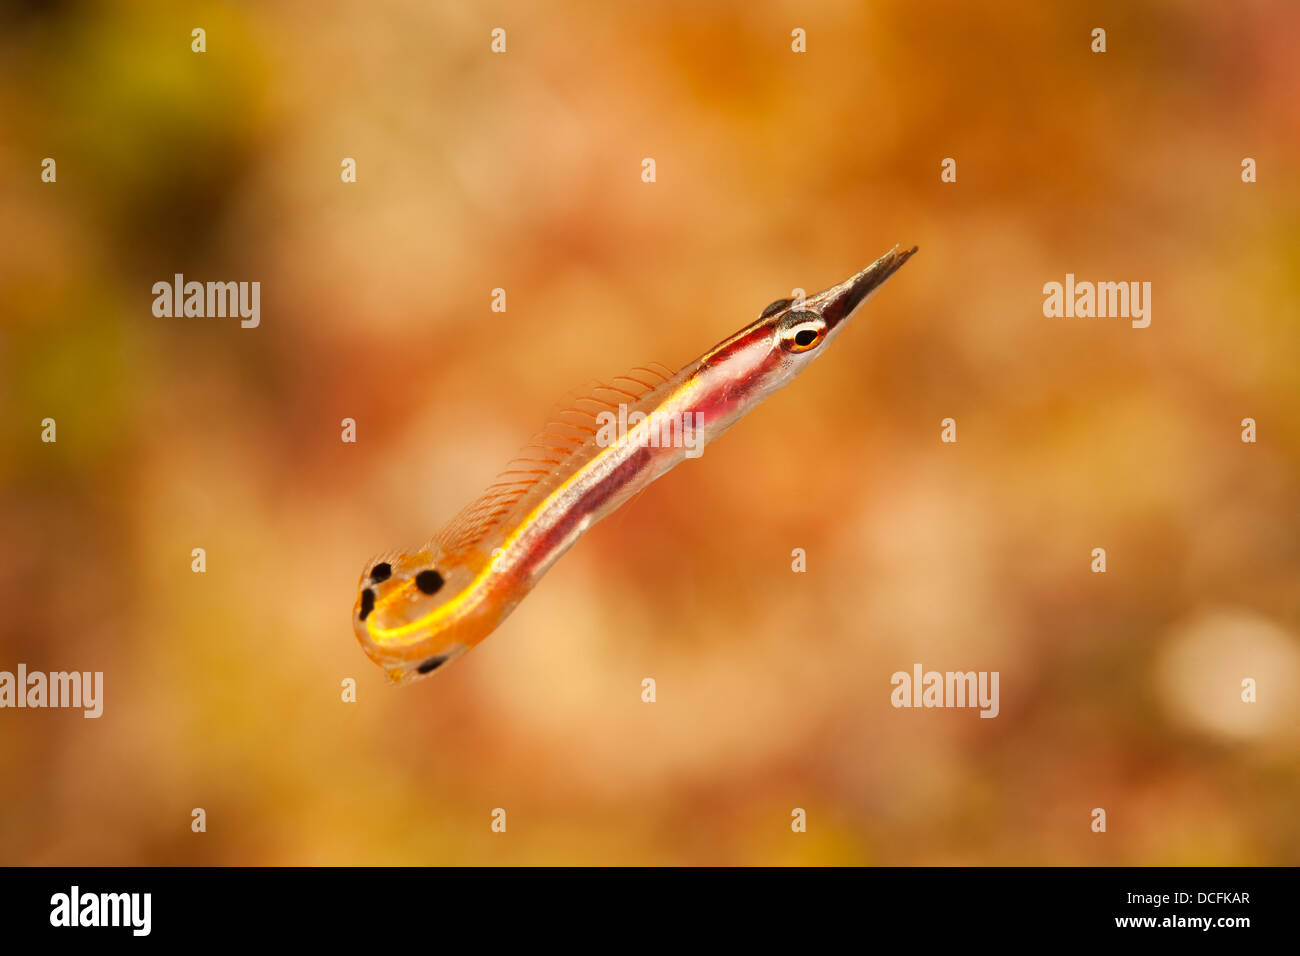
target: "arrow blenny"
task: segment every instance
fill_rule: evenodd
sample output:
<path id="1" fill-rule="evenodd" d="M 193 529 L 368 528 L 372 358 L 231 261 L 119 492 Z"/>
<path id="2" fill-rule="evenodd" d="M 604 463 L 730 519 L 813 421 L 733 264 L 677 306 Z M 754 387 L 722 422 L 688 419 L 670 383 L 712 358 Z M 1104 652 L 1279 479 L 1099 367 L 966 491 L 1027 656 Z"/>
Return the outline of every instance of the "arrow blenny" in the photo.
<path id="1" fill-rule="evenodd" d="M 869 296 L 916 252 L 896 247 L 848 280 L 803 300 L 780 299 L 764 309 L 759 318 L 678 371 L 650 364 L 595 386 L 554 417 L 484 492 L 418 552 L 382 555 L 364 567 L 353 612 L 354 631 L 366 654 L 399 684 L 429 674 L 487 637 L 585 531 L 718 435 L 805 369 L 827 346 Z M 619 429 L 607 427 L 617 417 Z"/>

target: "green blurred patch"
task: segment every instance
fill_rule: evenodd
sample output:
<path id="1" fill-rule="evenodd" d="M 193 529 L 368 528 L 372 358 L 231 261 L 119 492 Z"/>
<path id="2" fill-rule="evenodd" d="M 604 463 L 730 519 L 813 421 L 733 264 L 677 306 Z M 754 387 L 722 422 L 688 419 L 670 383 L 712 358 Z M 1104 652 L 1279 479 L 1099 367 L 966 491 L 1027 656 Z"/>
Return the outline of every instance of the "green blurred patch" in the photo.
<path id="1" fill-rule="evenodd" d="M 46 306 L 30 321 L 12 327 L 7 337 L 7 401 L 16 414 L 3 417 L 3 445 L 7 449 L 6 466 L 29 478 L 59 472 L 94 481 L 97 467 L 113 456 L 137 425 L 134 385 L 145 353 L 133 332 L 134 326 L 119 319 L 124 310 L 105 289 L 79 285 L 64 299 Z M 56 419 L 57 442 L 41 442 L 41 420 L 47 417 Z"/>
<path id="2" fill-rule="evenodd" d="M 164 250 L 202 250 L 207 246 L 221 212 L 248 168 L 268 120 L 268 70 L 258 43 L 237 10 L 209 3 L 188 10 L 164 3 L 137 3 L 60 21 L 57 31 L 45 35 L 45 48 L 33 56 L 35 107 L 60 158 L 60 180 L 112 234 L 112 247 L 139 255 Z M 191 29 L 206 29 L 207 53 L 191 51 Z"/>

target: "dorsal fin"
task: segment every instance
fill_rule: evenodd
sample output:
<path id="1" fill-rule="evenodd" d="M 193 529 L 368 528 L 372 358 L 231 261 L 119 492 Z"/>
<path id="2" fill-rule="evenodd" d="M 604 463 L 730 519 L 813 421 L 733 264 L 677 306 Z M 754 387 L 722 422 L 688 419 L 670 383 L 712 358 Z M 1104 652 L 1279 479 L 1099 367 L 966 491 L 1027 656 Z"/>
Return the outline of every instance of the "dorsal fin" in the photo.
<path id="1" fill-rule="evenodd" d="M 594 381 L 570 393 L 553 410 L 542 430 L 531 439 L 475 501 L 466 506 L 430 543 L 430 549 L 442 552 L 443 560 L 452 564 L 489 559 L 485 541 L 497 530 L 519 518 L 601 450 L 597 443 L 598 415 L 625 405 L 629 411 L 655 406 L 675 375 L 660 363 L 647 363 L 604 381 Z"/>

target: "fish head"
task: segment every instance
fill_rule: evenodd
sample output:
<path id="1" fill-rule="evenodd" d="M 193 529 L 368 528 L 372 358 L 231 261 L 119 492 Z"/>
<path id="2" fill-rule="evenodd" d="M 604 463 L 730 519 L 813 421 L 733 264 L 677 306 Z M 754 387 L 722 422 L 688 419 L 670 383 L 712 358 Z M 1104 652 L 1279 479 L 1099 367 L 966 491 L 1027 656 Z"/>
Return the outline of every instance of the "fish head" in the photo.
<path id="1" fill-rule="evenodd" d="M 703 357 L 702 364 L 716 379 L 724 382 L 727 396 L 744 396 L 756 401 L 783 386 L 823 352 L 868 298 L 917 251 L 915 247 L 905 250 L 895 247 L 850 278 L 817 294 L 800 299 L 782 299 L 772 303 L 762 312 L 758 320 L 721 343 Z"/>
<path id="2" fill-rule="evenodd" d="M 847 325 L 849 320 L 866 301 L 917 251 L 916 247 L 906 250 L 896 246 L 850 278 L 815 295 L 806 297 L 802 301 L 786 299 L 772 304 L 764 313 L 774 346 L 798 362 L 810 361 Z"/>

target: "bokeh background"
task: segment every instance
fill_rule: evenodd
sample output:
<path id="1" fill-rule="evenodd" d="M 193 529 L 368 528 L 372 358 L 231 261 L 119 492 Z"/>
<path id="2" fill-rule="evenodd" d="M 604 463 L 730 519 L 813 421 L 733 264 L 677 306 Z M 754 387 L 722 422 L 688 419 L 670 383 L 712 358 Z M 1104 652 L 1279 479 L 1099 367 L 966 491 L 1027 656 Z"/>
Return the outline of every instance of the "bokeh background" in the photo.
<path id="1" fill-rule="evenodd" d="M 1300 327 L 1299 9 L 1292 3 L 789 2 L 199 3 L 10 3 L 0 15 L 0 530 L 0 668 L 103 670 L 106 712 L 0 711 L 0 862 L 13 864 L 618 863 L 681 864 L 1262 864 L 1300 859 Z M 898 241 L 922 249 L 806 376 L 591 533 L 492 638 L 432 680 L 394 690 L 357 647 L 348 622 L 360 570 L 374 552 L 420 544 L 494 476 L 568 388 L 652 359 L 680 367 L 779 297 L 836 283 Z M 1001 715 L 892 709 L 888 676 L 914 665 L 1001 672 Z M 234 320 L 154 318 L 151 285 L 178 272 L 192 279 L 261 281 L 262 326 L 243 331 Z M 1065 275 L 1153 283 L 1151 328 L 1116 319 L 1045 319 L 1041 286 Z M 940 183 L 942 158 L 958 159 L 958 183 Z M 341 158 L 357 159 L 358 183 L 340 183 Z M 1107 548 L 1109 572 L 1090 573 L 1092 548 Z M 940 444 L 940 419 L 952 416 L 960 441 Z M 507 28 L 507 54 L 488 52 L 495 26 Z M 1108 833 L 1090 832 L 1092 807 L 1108 810 Z M 1239 701 L 1242 678 L 1258 680 L 1258 703 Z M 43 157 L 57 159 L 57 184 L 39 181 Z M 358 443 L 339 441 L 343 417 L 358 421 Z M 40 442 L 42 418 L 57 419 L 58 443 Z M 508 312 L 489 311 L 492 288 L 507 289 Z M 206 28 L 208 53 L 189 51 L 194 26 Z M 808 833 L 791 833 L 792 808 L 808 811 Z M 1096 26 L 1108 30 L 1108 53 L 1089 51 Z M 190 572 L 193 547 L 207 549 L 207 573 Z M 791 573 L 793 548 L 807 549 L 808 573 Z M 658 702 L 641 702 L 642 678 L 658 680 Z M 1258 443 L 1239 440 L 1246 416 L 1258 420 Z M 1257 159 L 1258 183 L 1240 181 L 1245 156 Z M 207 833 L 191 833 L 192 808 L 207 810 Z M 794 27 L 807 30 L 807 54 L 790 51 Z M 658 182 L 641 182 L 642 158 L 656 159 Z M 507 834 L 489 829 L 495 807 L 507 809 Z M 358 702 L 340 701 L 343 679 L 357 680 Z"/>

